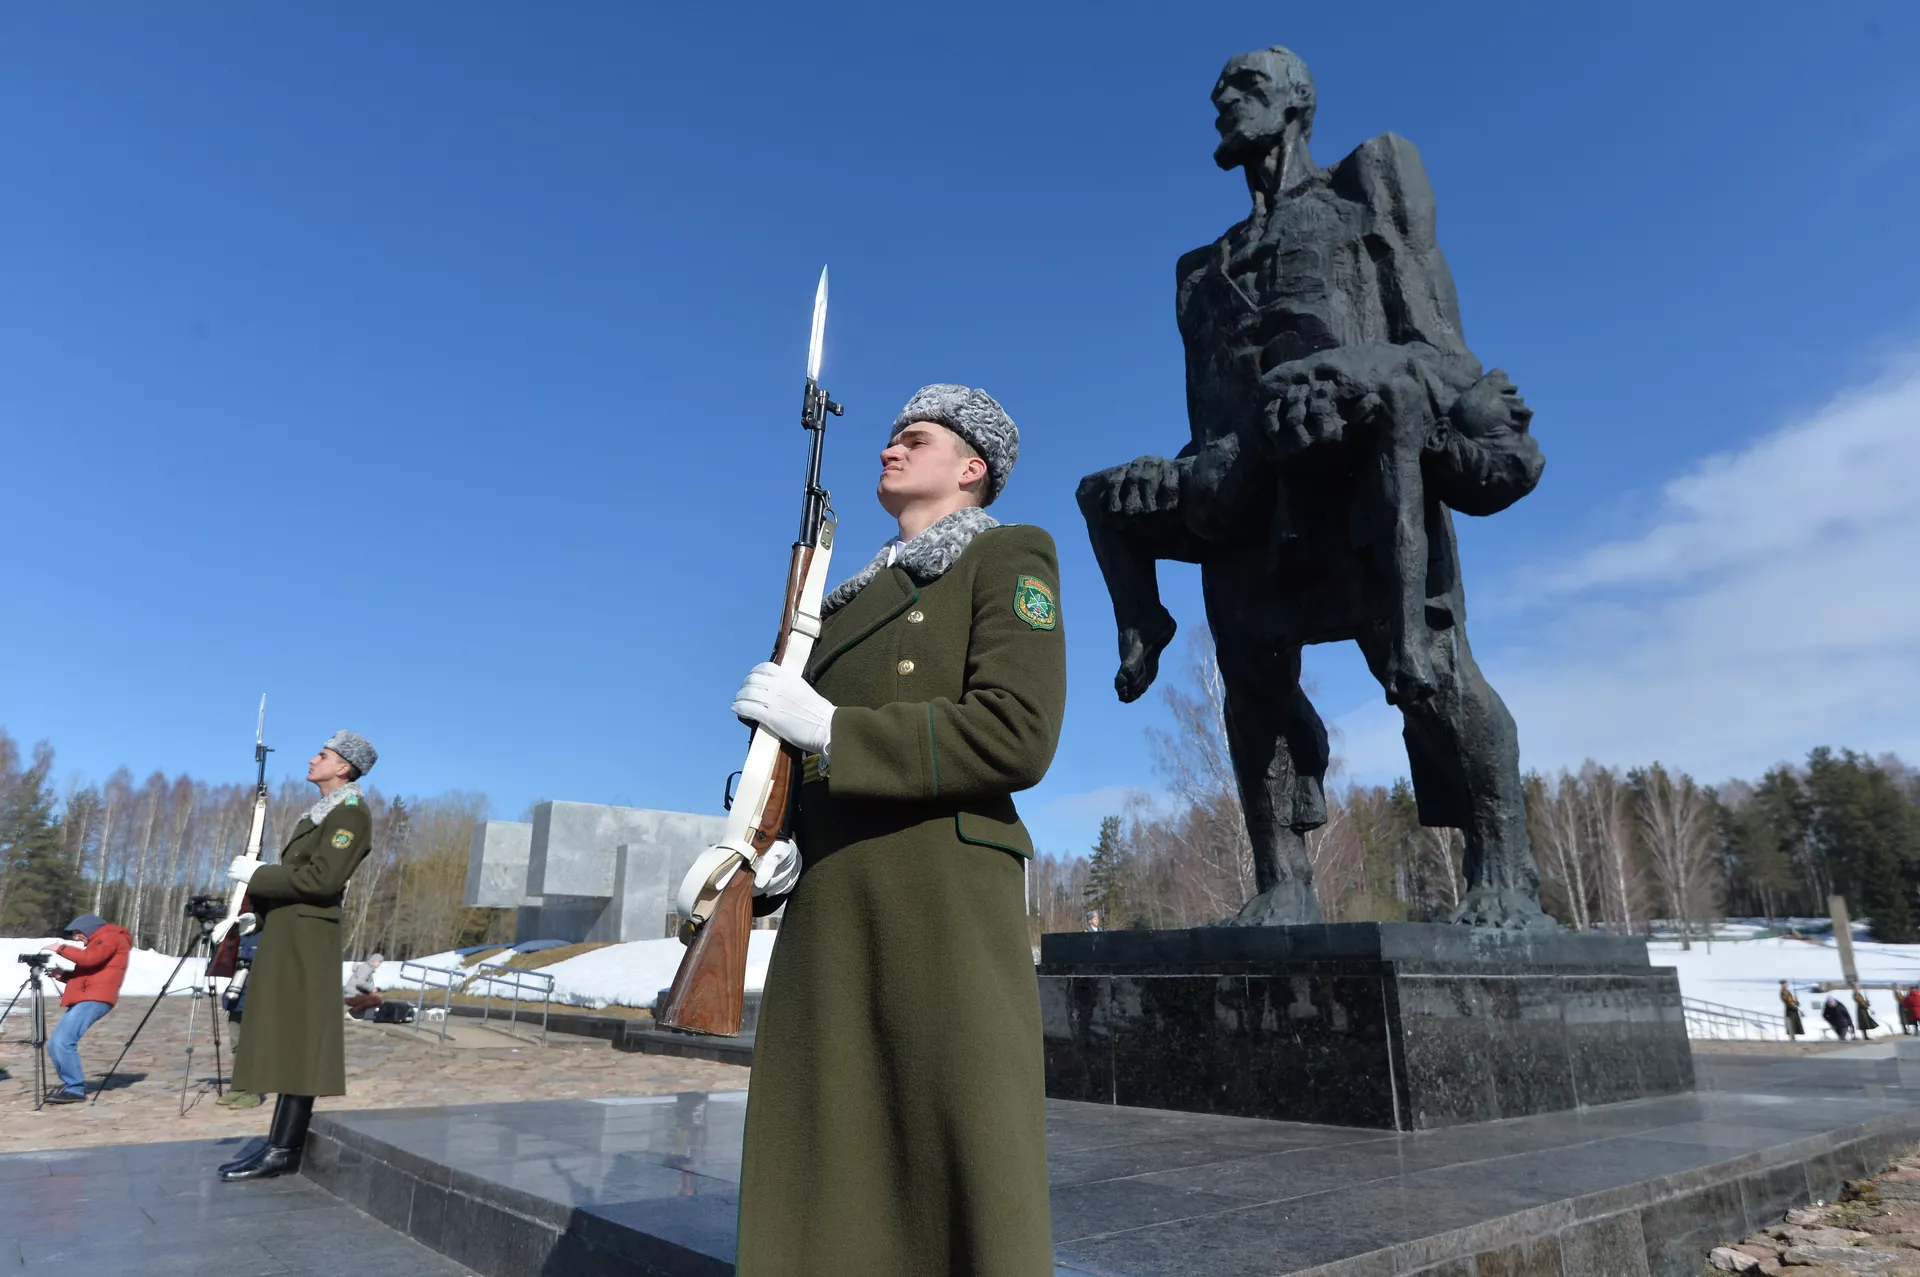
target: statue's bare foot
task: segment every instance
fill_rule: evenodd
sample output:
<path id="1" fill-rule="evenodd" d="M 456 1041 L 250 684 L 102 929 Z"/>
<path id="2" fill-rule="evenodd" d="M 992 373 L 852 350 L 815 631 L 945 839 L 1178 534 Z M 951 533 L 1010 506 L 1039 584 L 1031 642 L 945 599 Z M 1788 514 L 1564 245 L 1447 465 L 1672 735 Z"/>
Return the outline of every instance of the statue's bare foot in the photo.
<path id="1" fill-rule="evenodd" d="M 1235 917 L 1216 921 L 1214 926 L 1276 926 L 1320 924 L 1323 919 L 1317 900 L 1309 883 L 1299 880 L 1288 880 L 1250 898 Z"/>
<path id="2" fill-rule="evenodd" d="M 1521 891 L 1486 887 L 1470 891 L 1450 918 L 1451 922 L 1462 925 L 1505 930 L 1557 930 L 1558 923 L 1540 908 L 1539 904 Z"/>
<path id="3" fill-rule="evenodd" d="M 1120 667 L 1114 681 L 1119 699 L 1124 703 L 1130 703 L 1139 698 L 1157 678 L 1159 658 L 1176 633 L 1177 625 L 1172 615 L 1160 608 L 1157 617 L 1146 626 L 1121 628 L 1119 634 Z"/>

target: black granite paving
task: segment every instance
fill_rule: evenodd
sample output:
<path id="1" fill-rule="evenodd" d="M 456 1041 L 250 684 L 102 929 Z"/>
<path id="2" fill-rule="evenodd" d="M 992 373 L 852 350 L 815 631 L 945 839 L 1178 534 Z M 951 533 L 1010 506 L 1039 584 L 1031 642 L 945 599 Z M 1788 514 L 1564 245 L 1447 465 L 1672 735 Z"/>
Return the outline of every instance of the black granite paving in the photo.
<path id="1" fill-rule="evenodd" d="M 0 1272 L 113 1274 L 117 1277 L 304 1275 L 308 1277 L 458 1277 L 471 1271 L 373 1219 L 300 1176 L 286 1176 L 249 1185 L 221 1185 L 212 1174 L 217 1165 L 238 1155 L 245 1142 L 228 1140 L 97 1147 L 0 1155 Z"/>
<path id="2" fill-rule="evenodd" d="M 1058 1102 L 1048 1105 L 1058 1277 L 1278 1277 L 1521 1271 L 1567 1277 L 1655 1277 L 1696 1273 L 1706 1250 L 1864 1172 L 1893 1148 L 1920 1138 L 1920 1048 L 1878 1059 L 1838 1055 L 1797 1059 L 1700 1057 L 1701 1093 L 1415 1134 Z M 634 1274 L 719 1277 L 731 1272 L 744 1092 L 320 1114 L 306 1175 L 252 1186 L 220 1186 L 209 1173 L 237 1142 L 165 1144 L 0 1157 L 0 1271 L 255 1274 Z"/>
<path id="3" fill-rule="evenodd" d="M 1338 1272 L 1414 1273 L 1457 1256 L 1546 1239 L 1572 1256 L 1537 1271 L 1607 1277 L 1697 1271 L 1696 1245 L 1833 1190 L 1891 1145 L 1920 1138 L 1920 1059 L 1701 1059 L 1702 1092 L 1446 1130 L 1408 1134 L 1053 1101 L 1047 1111 L 1057 1272 L 1111 1277 L 1265 1277 L 1339 1265 Z M 489 1264 L 503 1246 L 530 1257 L 527 1272 L 571 1272 L 571 1263 L 630 1261 L 660 1273 L 730 1273 L 745 1093 L 329 1114 L 313 1175 L 352 1201 L 381 1199 L 380 1216 L 486 1271 L 513 1277 L 515 1268 Z M 1643 1212 L 1659 1235 L 1613 1238 L 1619 1211 Z M 1632 1244 L 1644 1253 L 1638 1267 L 1613 1269 L 1610 1246 Z M 468 1223 L 456 1234 L 441 1222 L 456 1207 Z"/>

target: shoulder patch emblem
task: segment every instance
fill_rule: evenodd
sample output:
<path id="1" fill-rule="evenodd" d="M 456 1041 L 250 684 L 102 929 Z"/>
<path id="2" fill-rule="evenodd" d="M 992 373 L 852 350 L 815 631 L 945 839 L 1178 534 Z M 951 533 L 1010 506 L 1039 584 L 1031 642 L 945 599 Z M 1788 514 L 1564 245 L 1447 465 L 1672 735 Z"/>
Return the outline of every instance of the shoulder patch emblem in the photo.
<path id="1" fill-rule="evenodd" d="M 349 830 L 342 829 L 335 832 L 331 840 L 332 846 L 339 849 L 344 849 L 350 846 L 354 838 L 354 834 Z"/>
<path id="2" fill-rule="evenodd" d="M 360 798 L 356 795 L 350 795 L 344 799 L 342 805 L 351 807 L 360 805 Z"/>
<path id="3" fill-rule="evenodd" d="M 1023 574 L 1017 578 L 1013 598 L 1013 612 L 1033 630 L 1054 630 L 1058 623 L 1058 609 L 1052 590 L 1038 577 Z"/>

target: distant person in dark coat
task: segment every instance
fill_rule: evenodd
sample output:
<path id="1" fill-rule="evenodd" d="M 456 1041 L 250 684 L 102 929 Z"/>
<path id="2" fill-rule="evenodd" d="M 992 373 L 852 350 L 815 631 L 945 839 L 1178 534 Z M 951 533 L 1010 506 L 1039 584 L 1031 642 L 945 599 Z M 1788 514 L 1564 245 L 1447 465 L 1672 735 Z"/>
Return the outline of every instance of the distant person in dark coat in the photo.
<path id="1" fill-rule="evenodd" d="M 1822 1013 L 1837 1038 L 1843 1041 L 1851 1036 L 1853 1025 L 1850 1014 L 1835 994 L 1829 992 L 1822 1009 Z"/>
<path id="2" fill-rule="evenodd" d="M 1780 984 L 1780 997 L 1783 1005 L 1786 1028 L 1790 1039 L 1803 1035 L 1805 1031 L 1800 1005 L 1785 979 Z"/>
<path id="3" fill-rule="evenodd" d="M 1900 1030 L 1903 1035 L 1914 1033 L 1914 1020 L 1908 1000 L 1896 983 L 1892 988 Z"/>

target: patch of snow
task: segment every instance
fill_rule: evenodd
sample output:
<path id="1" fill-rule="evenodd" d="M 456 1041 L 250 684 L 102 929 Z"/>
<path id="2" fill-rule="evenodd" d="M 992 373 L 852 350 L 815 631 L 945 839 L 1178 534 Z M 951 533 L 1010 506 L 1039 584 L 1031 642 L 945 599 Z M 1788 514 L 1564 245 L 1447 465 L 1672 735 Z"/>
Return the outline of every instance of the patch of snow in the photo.
<path id="1" fill-rule="evenodd" d="M 1717 933 L 1710 952 L 1705 942 L 1696 936 L 1690 950 L 1682 950 L 1679 941 L 1657 938 L 1648 945 L 1652 965 L 1676 968 L 1683 996 L 1776 1017 L 1780 1017 L 1779 982 L 1786 979 L 1800 1000 L 1809 1034 L 1819 1036 L 1819 1008 L 1826 995 L 1813 993 L 1813 985 L 1843 980 L 1837 949 L 1830 935 L 1807 939 L 1771 938 L 1726 942 Z M 1853 945 L 1857 972 L 1875 1017 L 1898 1033 L 1898 1019 L 1890 990 L 1869 988 L 1865 985 L 1897 983 L 1904 989 L 1920 983 L 1920 945 L 1881 944 L 1856 936 Z M 1851 996 L 1841 995 L 1851 1014 Z"/>
<path id="2" fill-rule="evenodd" d="M 127 972 L 120 991 L 121 997 L 156 996 L 180 960 L 178 955 L 167 955 L 150 949 L 136 948 L 130 952 Z M 57 941 L 57 937 L 25 938 L 0 937 L 0 964 L 11 966 L 17 975 L 10 976 L 0 969 L 0 997 L 0 1009 L 27 975 L 26 965 L 17 963 L 17 955 L 41 950 Z M 169 990 L 169 995 L 187 993 L 204 968 L 204 959 L 192 958 L 183 965 Z M 48 980 L 47 987 L 49 1002 L 57 1002 L 60 986 Z M 26 1003 L 24 997 L 13 1013 L 18 1015 Z"/>
<path id="3" fill-rule="evenodd" d="M 555 977 L 554 1003 L 596 1008 L 612 1005 L 651 1008 L 659 992 L 670 984 L 687 949 L 676 937 L 616 944 L 572 957 L 542 969 Z M 746 991 L 759 992 L 762 988 L 778 931 L 756 929 L 749 934 L 746 974 Z"/>

